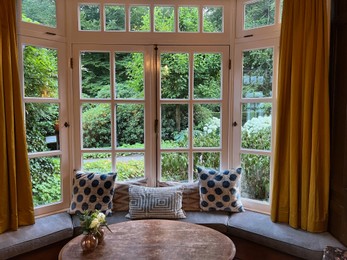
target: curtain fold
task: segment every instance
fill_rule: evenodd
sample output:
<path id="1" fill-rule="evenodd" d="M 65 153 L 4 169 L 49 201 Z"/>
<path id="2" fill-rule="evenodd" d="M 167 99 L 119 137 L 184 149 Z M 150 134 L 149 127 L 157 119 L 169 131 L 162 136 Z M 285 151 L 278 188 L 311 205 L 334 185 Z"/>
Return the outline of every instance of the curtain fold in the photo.
<path id="1" fill-rule="evenodd" d="M 312 232 L 321 232 L 327 230 L 328 216 L 330 161 L 329 98 L 328 79 L 328 28 L 326 0 L 291 0 L 284 1 L 281 32 L 278 89 L 278 101 L 274 164 L 271 216 L 272 221 L 289 223 L 293 228 L 300 228 Z"/>
<path id="2" fill-rule="evenodd" d="M 19 226 L 33 224 L 34 222 L 34 211 L 28 158 L 27 154 L 26 139 L 24 125 L 21 95 L 18 68 L 18 56 L 16 30 L 16 14 L 15 1 L 0 0 L 0 105 L 0 189 L 1 193 L 0 200 L 0 234 L 7 230 L 17 230 Z"/>

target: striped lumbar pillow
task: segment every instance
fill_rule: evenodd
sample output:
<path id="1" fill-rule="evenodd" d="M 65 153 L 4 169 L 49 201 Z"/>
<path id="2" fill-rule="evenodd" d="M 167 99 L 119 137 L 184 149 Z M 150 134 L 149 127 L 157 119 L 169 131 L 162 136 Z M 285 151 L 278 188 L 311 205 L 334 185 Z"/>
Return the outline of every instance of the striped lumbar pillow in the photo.
<path id="1" fill-rule="evenodd" d="M 182 209 L 182 189 L 178 187 L 153 187 L 135 186 L 129 185 L 129 214 L 126 216 L 131 219 L 152 218 L 156 218 L 177 219 L 186 218 L 184 211 Z"/>

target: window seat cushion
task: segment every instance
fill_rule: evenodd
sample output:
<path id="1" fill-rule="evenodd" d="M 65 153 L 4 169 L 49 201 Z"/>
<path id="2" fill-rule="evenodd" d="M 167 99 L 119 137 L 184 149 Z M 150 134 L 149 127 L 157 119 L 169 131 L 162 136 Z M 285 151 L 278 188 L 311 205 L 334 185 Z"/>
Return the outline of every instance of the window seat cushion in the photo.
<path id="1" fill-rule="evenodd" d="M 295 256 L 306 259 L 322 259 L 324 249 L 328 246 L 343 248 L 345 247 L 328 232 L 317 233 L 313 233 L 295 229 L 285 224 L 272 222 L 268 215 L 250 211 L 247 211 L 240 214 L 232 214 L 228 222 L 228 234 L 248 240 L 280 251 Z"/>
<path id="2" fill-rule="evenodd" d="M 63 240 L 73 237 L 73 228 L 70 215 L 67 213 L 59 213 L 51 215 L 36 219 L 36 223 L 32 225 L 20 227 L 17 231 L 10 231 L 0 234 L 0 251 L 1 253 L 0 258 L 5 259 L 19 255 Z"/>

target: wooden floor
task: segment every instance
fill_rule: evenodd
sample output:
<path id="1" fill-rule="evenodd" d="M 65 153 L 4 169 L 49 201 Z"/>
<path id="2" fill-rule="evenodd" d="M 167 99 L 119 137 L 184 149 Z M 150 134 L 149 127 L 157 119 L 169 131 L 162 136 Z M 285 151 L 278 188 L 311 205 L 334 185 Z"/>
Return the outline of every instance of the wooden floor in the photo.
<path id="1" fill-rule="evenodd" d="M 251 260 L 255 259 L 268 260 L 291 260 L 300 259 L 263 246 L 235 237 L 230 237 L 234 243 L 236 247 L 236 253 L 235 260 Z M 18 256 L 10 259 L 15 260 L 57 260 L 59 253 L 61 249 L 69 240 L 65 240 L 43 248 L 32 251 L 23 255 Z"/>

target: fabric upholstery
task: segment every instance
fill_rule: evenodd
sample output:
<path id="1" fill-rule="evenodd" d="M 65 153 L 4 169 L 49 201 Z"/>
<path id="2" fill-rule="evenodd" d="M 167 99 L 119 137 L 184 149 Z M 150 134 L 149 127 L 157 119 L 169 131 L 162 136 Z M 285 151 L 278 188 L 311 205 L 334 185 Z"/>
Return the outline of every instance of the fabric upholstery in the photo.
<path id="1" fill-rule="evenodd" d="M 276 135 L 274 157 L 273 186 L 271 208 L 271 217 L 273 221 L 289 223 L 293 228 L 300 228 L 313 232 L 327 231 L 328 217 L 330 160 L 329 105 L 328 68 L 329 61 L 328 56 L 329 51 L 328 40 L 328 22 L 326 1 L 307 0 L 305 1 L 284 1 L 280 43 L 277 117 L 276 122 Z"/>
<path id="2" fill-rule="evenodd" d="M 69 210 L 70 214 L 82 213 L 85 211 L 93 211 L 98 210 L 108 215 L 112 214 L 113 205 L 112 201 L 114 193 L 114 184 L 117 174 L 115 173 L 103 174 L 89 173 L 85 173 L 81 171 L 76 171 L 73 181 L 73 190 L 72 199 Z"/>
<path id="3" fill-rule="evenodd" d="M 199 182 L 200 194 L 200 207 L 205 211 L 210 211 L 219 210 L 233 212 L 244 212 L 243 206 L 240 199 L 240 194 L 238 186 L 241 173 L 241 168 L 226 170 L 221 172 L 211 169 L 206 169 L 198 167 Z"/>
<path id="4" fill-rule="evenodd" d="M 116 182 L 115 185 L 115 190 L 113 198 L 113 210 L 114 212 L 119 211 L 128 211 L 129 209 L 129 185 L 147 186 L 147 179 L 140 179 L 142 180 L 137 180 L 120 182 Z"/>
<path id="5" fill-rule="evenodd" d="M 0 156 L 1 160 L 0 167 L 0 188 L 1 192 L 0 201 L 0 234 L 7 230 L 17 230 L 19 226 L 32 224 L 35 222 L 31 183 L 27 150 L 24 122 L 23 110 L 18 69 L 18 54 L 16 24 L 16 1 L 0 1 L 0 101 Z"/>
<path id="6" fill-rule="evenodd" d="M 137 186 L 130 186 L 129 189 L 129 214 L 126 216 L 132 219 L 151 218 L 178 219 L 186 217 L 182 209 L 182 189 L 175 187 L 160 187 L 156 188 Z"/>
<path id="7" fill-rule="evenodd" d="M 58 213 L 40 218 L 36 219 L 36 223 L 33 225 L 21 227 L 16 231 L 12 231 L 6 232 L 0 235 L 0 253 L 1 251 L 0 259 L 5 259 L 19 255 L 17 254 L 22 254 L 63 240 L 72 238 L 73 234 L 73 227 L 71 219 L 69 214 L 65 212 L 66 213 Z"/>
<path id="8" fill-rule="evenodd" d="M 161 187 L 165 187 L 178 186 L 182 188 L 183 192 L 182 209 L 185 211 L 201 211 L 201 209 L 199 205 L 200 203 L 199 182 L 185 183 L 184 184 L 175 182 L 160 182 L 159 185 Z"/>

